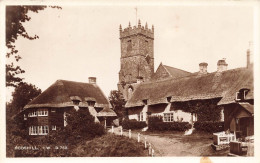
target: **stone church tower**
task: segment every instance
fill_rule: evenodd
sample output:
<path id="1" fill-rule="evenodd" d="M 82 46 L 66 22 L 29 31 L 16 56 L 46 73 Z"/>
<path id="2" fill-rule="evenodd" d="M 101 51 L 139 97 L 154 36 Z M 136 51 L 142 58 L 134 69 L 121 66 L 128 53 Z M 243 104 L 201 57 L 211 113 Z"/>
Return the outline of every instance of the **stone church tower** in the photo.
<path id="1" fill-rule="evenodd" d="M 148 25 L 142 26 L 140 20 L 138 22 L 138 26 L 131 27 L 130 22 L 128 27 L 123 30 L 120 24 L 119 30 L 120 32 L 121 52 L 121 56 L 120 60 L 121 64 L 120 68 L 119 77 L 118 89 L 123 93 L 125 99 L 127 100 L 131 97 L 131 93 L 134 91 L 134 87 L 140 82 L 149 80 L 152 76 L 154 72 L 154 28 L 152 25 L 152 29 L 148 29 Z"/>

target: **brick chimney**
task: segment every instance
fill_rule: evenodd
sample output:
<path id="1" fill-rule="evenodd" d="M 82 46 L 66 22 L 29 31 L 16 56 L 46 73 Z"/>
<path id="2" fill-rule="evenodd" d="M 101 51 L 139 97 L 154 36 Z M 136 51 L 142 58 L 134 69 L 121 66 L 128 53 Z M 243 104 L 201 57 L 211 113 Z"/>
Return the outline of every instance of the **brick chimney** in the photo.
<path id="1" fill-rule="evenodd" d="M 96 77 L 89 77 L 88 80 L 89 78 L 89 83 L 92 84 L 96 84 Z"/>
<path id="2" fill-rule="evenodd" d="M 228 64 L 226 63 L 225 58 L 222 59 L 217 62 L 217 72 L 222 72 L 227 70 L 227 68 Z"/>
<path id="3" fill-rule="evenodd" d="M 199 64 L 199 74 L 207 74 L 207 69 L 208 63 L 203 62 Z"/>

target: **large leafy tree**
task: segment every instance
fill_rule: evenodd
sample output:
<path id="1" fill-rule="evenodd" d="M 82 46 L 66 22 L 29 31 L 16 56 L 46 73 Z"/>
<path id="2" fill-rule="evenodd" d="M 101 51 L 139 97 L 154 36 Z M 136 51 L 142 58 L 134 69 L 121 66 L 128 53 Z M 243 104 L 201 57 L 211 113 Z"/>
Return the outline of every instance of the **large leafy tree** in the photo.
<path id="1" fill-rule="evenodd" d="M 115 112 L 117 113 L 118 117 L 122 118 L 123 117 L 126 115 L 126 111 L 124 106 L 125 106 L 126 101 L 124 100 L 123 95 L 120 91 L 116 90 L 112 90 L 110 93 L 109 98 L 109 100 L 114 109 Z"/>
<path id="2" fill-rule="evenodd" d="M 7 109 L 10 109 L 10 111 L 12 115 L 16 114 L 27 104 L 40 94 L 41 94 L 42 91 L 34 85 L 26 83 L 27 82 L 20 82 L 12 94 L 13 100 L 7 105 Z"/>
<path id="3" fill-rule="evenodd" d="M 31 17 L 27 15 L 29 11 L 37 13 L 42 10 L 43 10 L 48 6 L 7 6 L 6 9 L 6 45 L 8 49 L 6 56 L 9 59 L 12 55 L 17 62 L 22 58 L 21 56 L 17 54 L 18 50 L 16 49 L 15 42 L 19 36 L 21 36 L 27 39 L 32 40 L 39 38 L 39 36 L 35 35 L 34 36 L 30 36 L 25 28 L 24 29 L 23 23 L 29 21 L 30 21 Z M 20 66 L 16 66 L 12 61 L 10 64 L 6 64 L 6 86 L 9 86 L 16 87 L 23 79 L 18 76 L 16 76 L 25 72 Z M 49 7 L 61 9 L 61 7 L 55 6 L 51 6 Z"/>

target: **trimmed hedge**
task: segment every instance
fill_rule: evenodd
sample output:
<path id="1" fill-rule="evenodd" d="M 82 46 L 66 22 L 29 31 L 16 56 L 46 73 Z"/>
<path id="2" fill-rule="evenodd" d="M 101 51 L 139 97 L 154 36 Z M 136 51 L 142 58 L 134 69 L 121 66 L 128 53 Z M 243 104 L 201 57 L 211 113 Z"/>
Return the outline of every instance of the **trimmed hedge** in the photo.
<path id="1" fill-rule="evenodd" d="M 147 126 L 146 122 L 138 121 L 134 119 L 135 120 L 126 120 L 122 121 L 122 125 L 123 129 L 141 129 Z"/>
<path id="2" fill-rule="evenodd" d="M 150 116 L 148 120 L 148 129 L 151 131 L 185 131 L 189 129 L 191 129 L 192 125 L 187 122 L 163 122 L 163 117 L 161 116 Z"/>
<path id="3" fill-rule="evenodd" d="M 192 125 L 190 123 L 186 122 L 154 122 L 156 123 L 148 124 L 148 129 L 151 131 L 156 131 L 154 130 L 161 131 L 185 131 L 189 129 L 191 129 Z"/>
<path id="4" fill-rule="evenodd" d="M 199 131 L 202 131 L 212 133 L 217 132 L 224 131 L 224 122 L 219 122 L 205 121 L 199 122 L 201 121 L 198 121 L 194 123 L 194 128 Z"/>

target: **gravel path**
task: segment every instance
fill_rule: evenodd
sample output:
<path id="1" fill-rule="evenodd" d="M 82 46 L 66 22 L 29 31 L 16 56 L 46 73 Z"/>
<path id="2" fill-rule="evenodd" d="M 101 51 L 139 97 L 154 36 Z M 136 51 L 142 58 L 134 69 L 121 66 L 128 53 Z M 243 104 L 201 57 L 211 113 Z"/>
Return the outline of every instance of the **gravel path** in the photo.
<path id="1" fill-rule="evenodd" d="M 192 135 L 185 136 L 181 133 L 167 134 L 161 133 L 163 134 L 157 133 L 159 134 L 149 133 L 142 133 L 141 131 L 141 141 L 144 142 L 144 137 L 147 137 L 147 141 L 151 143 L 153 148 L 155 151 L 155 156 L 209 156 L 227 156 L 227 154 L 229 150 L 220 151 L 218 152 L 214 151 L 211 147 L 212 139 L 210 139 L 210 136 Z M 137 132 L 132 132 L 131 137 L 137 140 L 138 134 Z M 120 135 L 120 128 L 115 128 L 113 133 Z M 124 130 L 123 134 L 124 136 L 128 136 L 128 131 Z"/>

